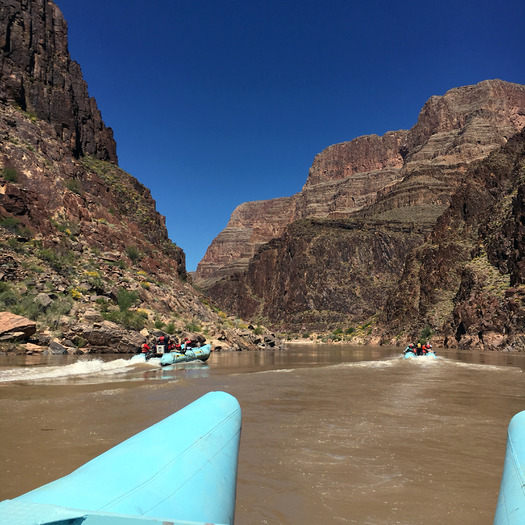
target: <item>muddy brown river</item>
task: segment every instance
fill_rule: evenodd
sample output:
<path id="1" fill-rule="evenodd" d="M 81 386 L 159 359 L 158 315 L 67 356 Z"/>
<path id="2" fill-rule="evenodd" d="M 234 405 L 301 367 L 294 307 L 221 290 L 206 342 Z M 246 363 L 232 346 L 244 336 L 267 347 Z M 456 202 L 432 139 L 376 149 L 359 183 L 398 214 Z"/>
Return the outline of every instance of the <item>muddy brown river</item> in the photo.
<path id="1" fill-rule="evenodd" d="M 403 360 L 399 348 L 310 345 L 296 344 L 284 351 L 214 353 L 206 364 L 190 363 L 169 369 L 130 364 L 129 357 L 0 357 L 0 500 L 9 499 L 66 474 L 121 441 L 160 420 L 211 390 L 224 390 L 239 399 L 243 414 L 235 524 L 240 525 L 263 524 L 404 524 L 489 525 L 493 521 L 505 453 L 507 425 L 514 414 L 525 409 L 525 354 L 438 350 L 439 359 Z M 184 441 L 185 435 L 174 436 L 174 442 Z"/>

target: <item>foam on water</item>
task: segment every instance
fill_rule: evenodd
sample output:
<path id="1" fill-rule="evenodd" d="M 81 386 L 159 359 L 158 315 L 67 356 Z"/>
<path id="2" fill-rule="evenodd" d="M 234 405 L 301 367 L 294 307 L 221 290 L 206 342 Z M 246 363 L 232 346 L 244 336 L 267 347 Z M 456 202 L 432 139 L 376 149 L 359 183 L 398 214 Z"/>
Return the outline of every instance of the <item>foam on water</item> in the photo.
<path id="1" fill-rule="evenodd" d="M 509 369 L 516 371 L 521 372 L 521 368 L 485 363 L 475 363 L 455 360 L 441 356 L 436 356 L 436 358 L 416 358 L 404 359 L 402 355 L 400 359 L 404 366 L 430 367 L 437 366 L 445 366 L 470 369 L 474 370 L 493 371 L 509 371 Z"/>
<path id="2" fill-rule="evenodd" d="M 31 367 L 24 367 L 8 368 L 0 371 L 0 383 L 8 383 L 21 381 L 25 382 L 30 381 L 52 381 L 72 379 L 80 379 L 92 376 L 113 376 L 126 373 L 137 366 L 150 368 L 157 365 L 145 363 L 136 364 L 128 359 L 118 359 L 110 361 L 106 361 L 96 358 L 94 359 L 80 360 L 72 364 L 59 366 Z"/>

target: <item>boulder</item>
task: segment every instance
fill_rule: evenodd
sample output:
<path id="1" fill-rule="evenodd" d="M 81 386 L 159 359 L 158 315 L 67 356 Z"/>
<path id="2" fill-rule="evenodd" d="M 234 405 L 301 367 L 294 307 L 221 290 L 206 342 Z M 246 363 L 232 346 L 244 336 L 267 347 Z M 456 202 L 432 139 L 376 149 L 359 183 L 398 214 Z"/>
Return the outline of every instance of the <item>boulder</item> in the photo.
<path id="1" fill-rule="evenodd" d="M 54 355 L 67 355 L 68 351 L 66 347 L 55 341 L 52 341 L 49 346 L 49 352 Z"/>
<path id="2" fill-rule="evenodd" d="M 53 302 L 53 298 L 48 294 L 44 293 L 39 293 L 35 298 L 35 302 L 36 302 L 42 306 L 44 310 L 48 310 L 46 309 L 50 307 Z"/>
<path id="3" fill-rule="evenodd" d="M 28 319 L 24 317 L 7 312 L 0 312 L 0 338 L 5 340 L 22 338 L 27 339 L 36 332 L 36 322 Z"/>
<path id="4" fill-rule="evenodd" d="M 26 350 L 26 354 L 30 355 L 35 354 L 41 354 L 47 349 L 44 347 L 36 344 L 30 343 L 25 344 Z"/>
<path id="5" fill-rule="evenodd" d="M 103 321 L 103 318 L 100 312 L 96 310 L 92 309 L 89 309 L 84 312 L 83 317 L 83 318 L 86 322 L 91 323 L 99 322 Z"/>
<path id="6" fill-rule="evenodd" d="M 87 349 L 89 348 L 90 353 L 134 353 L 141 345 L 145 337 L 139 332 L 124 329 L 119 325 L 109 321 L 104 321 L 92 324 L 81 323 L 72 327 L 71 333 L 67 336 L 74 340 L 75 337 L 80 337 L 85 340 Z"/>

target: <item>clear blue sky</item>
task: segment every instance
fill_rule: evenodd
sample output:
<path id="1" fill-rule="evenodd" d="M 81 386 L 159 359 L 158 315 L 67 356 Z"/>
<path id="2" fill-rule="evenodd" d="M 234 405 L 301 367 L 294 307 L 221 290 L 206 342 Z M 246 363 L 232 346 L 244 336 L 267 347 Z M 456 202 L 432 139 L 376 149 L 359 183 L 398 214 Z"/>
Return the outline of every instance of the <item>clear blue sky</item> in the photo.
<path id="1" fill-rule="evenodd" d="M 293 195 L 302 188 L 315 155 L 330 145 L 363 135 L 413 127 L 424 103 L 431 95 L 442 95 L 449 89 L 493 78 L 525 84 L 524 34 L 525 4 L 522 0 L 446 0 L 439 2 L 366 0 L 149 0 L 56 0 L 68 23 L 70 54 L 81 66 L 91 96 L 95 97 L 106 124 L 114 129 L 120 166 L 150 188 L 159 212 L 165 216 L 170 239 L 185 250 L 188 270 L 194 270 L 214 237 L 225 227 L 233 209 L 242 202 Z"/>

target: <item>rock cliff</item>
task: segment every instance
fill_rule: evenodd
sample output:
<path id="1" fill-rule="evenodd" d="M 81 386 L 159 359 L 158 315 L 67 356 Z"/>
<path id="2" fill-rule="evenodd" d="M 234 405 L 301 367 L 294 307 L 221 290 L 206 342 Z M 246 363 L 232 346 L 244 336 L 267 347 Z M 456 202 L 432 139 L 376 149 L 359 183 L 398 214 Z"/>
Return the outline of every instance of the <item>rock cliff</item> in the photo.
<path id="1" fill-rule="evenodd" d="M 239 240 L 229 225 L 213 242 L 198 271 L 207 278 L 201 281 L 215 300 L 243 316 L 268 320 L 281 328 L 295 331 L 326 330 L 346 326 L 351 331 L 364 323 L 372 326 L 396 288 L 405 266 L 432 230 L 438 219 L 448 208 L 452 197 L 471 175 L 470 167 L 497 151 L 525 126 L 525 86 L 494 80 L 451 90 L 441 97 L 432 97 L 423 107 L 416 125 L 409 131 L 391 132 L 382 137 L 361 137 L 349 142 L 329 147 L 316 157 L 303 190 L 283 202 L 288 206 L 280 217 L 268 217 L 265 212 L 274 212 L 272 202 L 246 204 L 242 205 L 243 240 Z M 251 232 L 260 224 L 272 221 L 272 236 L 252 242 Z M 210 271 L 213 257 L 223 256 L 220 245 L 227 234 L 229 257 L 226 265 L 217 264 L 214 271 Z"/>
<path id="2" fill-rule="evenodd" d="M 105 127 L 95 100 L 89 97 L 87 87 L 78 64 L 69 57 L 67 35 L 67 25 L 60 10 L 54 3 L 47 0 L 3 0 L 0 4 L 0 101 L 18 107 L 32 117 L 51 124 L 57 138 L 77 157 L 88 155 L 113 163 L 117 162 L 116 146 L 111 128 Z"/>
<path id="3" fill-rule="evenodd" d="M 129 352 L 139 347 L 144 337 L 157 329 L 197 338 L 197 332 L 205 332 L 216 348 L 253 348 L 275 344 L 275 339 L 261 328 L 255 333 L 238 320 L 230 319 L 215 308 L 187 282 L 184 252 L 169 239 L 164 217 L 157 212 L 149 189 L 118 167 L 115 143 L 111 129 L 105 126 L 94 99 L 90 98 L 79 66 L 68 55 L 67 26 L 58 7 L 49 0 L 0 0 L 0 310 L 36 322 L 37 332 L 31 336 L 32 350 L 54 344 L 53 348 L 102 352 Z M 0 340 L 13 339 L 17 332 L 7 323 L 0 319 Z M 11 349 L 25 351 L 14 344 Z"/>
<path id="4" fill-rule="evenodd" d="M 411 206 L 431 205 L 441 212 L 458 181 L 458 175 L 471 162 L 485 157 L 525 125 L 524 103 L 525 87 L 497 80 L 490 80 L 475 85 L 452 89 L 443 96 L 434 96 L 424 106 L 415 125 L 411 130 L 390 132 L 381 137 L 375 135 L 360 137 L 350 141 L 328 147 L 315 157 L 303 189 L 292 197 L 272 200 L 244 203 L 235 210 L 227 226 L 212 243 L 197 269 L 195 281 L 206 289 L 218 279 L 246 269 L 250 258 L 262 244 L 282 234 L 286 226 L 295 220 L 307 218 L 334 218 L 347 217 L 381 200 L 381 205 L 374 208 L 374 214 L 398 215 L 403 207 L 408 215 L 415 213 Z"/>
<path id="5" fill-rule="evenodd" d="M 387 300 L 376 329 L 384 342 L 394 342 L 403 333 L 416 338 L 420 333 L 434 334 L 434 342 L 451 347 L 497 349 L 525 348 L 525 129 L 486 159 L 475 163 L 469 168 L 451 199 L 449 207 L 436 223 L 431 236 L 408 255 L 402 276 Z"/>

